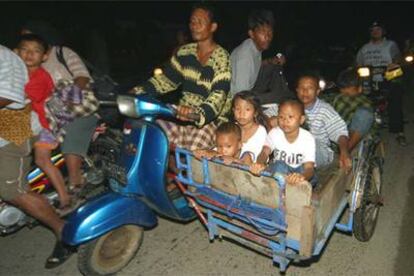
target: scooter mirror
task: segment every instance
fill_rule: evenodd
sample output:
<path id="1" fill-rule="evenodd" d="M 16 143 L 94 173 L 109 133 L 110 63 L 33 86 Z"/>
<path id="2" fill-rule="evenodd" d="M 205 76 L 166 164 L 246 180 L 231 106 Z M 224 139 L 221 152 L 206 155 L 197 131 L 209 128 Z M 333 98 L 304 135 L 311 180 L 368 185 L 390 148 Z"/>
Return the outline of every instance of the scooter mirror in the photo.
<path id="1" fill-rule="evenodd" d="M 132 96 L 123 95 L 119 95 L 117 98 L 118 109 L 121 114 L 130 117 L 135 118 L 139 118 L 139 117 L 136 111 L 136 98 Z"/>

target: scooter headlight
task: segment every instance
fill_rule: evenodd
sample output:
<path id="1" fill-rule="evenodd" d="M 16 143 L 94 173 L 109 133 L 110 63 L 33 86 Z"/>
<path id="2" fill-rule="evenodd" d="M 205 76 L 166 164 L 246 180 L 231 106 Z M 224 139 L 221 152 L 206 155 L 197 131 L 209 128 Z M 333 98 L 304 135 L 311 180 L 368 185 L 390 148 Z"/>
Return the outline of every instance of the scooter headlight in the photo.
<path id="1" fill-rule="evenodd" d="M 140 116 L 137 114 L 136 107 L 136 98 L 133 96 L 129 96 L 121 95 L 117 97 L 117 99 L 118 109 L 121 114 L 130 117 L 137 118 Z"/>
<path id="2" fill-rule="evenodd" d="M 414 57 L 411 55 L 409 55 L 405 57 L 405 61 L 409 63 L 410 63 L 414 61 Z"/>
<path id="3" fill-rule="evenodd" d="M 359 68 L 358 68 L 357 72 L 360 78 L 361 77 L 369 77 L 370 75 L 370 69 L 367 67 L 361 67 Z"/>

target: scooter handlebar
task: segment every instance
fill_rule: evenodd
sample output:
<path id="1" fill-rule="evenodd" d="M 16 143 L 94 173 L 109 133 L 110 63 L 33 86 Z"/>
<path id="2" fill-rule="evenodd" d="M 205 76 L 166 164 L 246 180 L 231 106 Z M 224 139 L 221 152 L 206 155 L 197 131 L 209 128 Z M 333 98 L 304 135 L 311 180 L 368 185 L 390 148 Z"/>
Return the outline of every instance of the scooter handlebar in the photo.
<path id="1" fill-rule="evenodd" d="M 118 101 L 111 101 L 107 100 L 109 101 L 101 100 L 103 101 L 99 101 L 99 105 L 101 106 L 105 106 L 112 107 L 112 106 L 116 107 L 118 105 L 117 102 Z"/>

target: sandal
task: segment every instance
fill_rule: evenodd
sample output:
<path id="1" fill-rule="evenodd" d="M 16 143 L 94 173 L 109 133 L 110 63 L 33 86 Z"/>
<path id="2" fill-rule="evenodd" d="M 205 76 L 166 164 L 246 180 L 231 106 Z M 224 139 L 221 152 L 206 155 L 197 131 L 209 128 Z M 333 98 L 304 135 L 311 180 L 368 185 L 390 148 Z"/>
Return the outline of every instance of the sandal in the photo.
<path id="1" fill-rule="evenodd" d="M 62 242 L 58 241 L 57 241 L 54 248 L 52 253 L 47 259 L 45 264 L 45 268 L 48 269 L 52 269 L 62 264 L 67 260 L 68 260 L 73 253 L 74 253 L 69 246 L 65 246 Z"/>

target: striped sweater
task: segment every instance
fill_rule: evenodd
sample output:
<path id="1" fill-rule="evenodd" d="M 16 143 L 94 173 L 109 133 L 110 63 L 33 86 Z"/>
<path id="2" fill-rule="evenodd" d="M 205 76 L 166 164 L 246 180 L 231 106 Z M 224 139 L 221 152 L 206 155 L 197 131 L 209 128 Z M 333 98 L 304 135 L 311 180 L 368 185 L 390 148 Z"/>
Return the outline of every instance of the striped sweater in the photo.
<path id="1" fill-rule="evenodd" d="M 321 166 L 331 163 L 334 157 L 334 153 L 330 146 L 331 142 L 337 143 L 340 136 L 348 136 L 347 126 L 345 122 L 333 108 L 333 107 L 324 101 L 319 99 L 318 98 L 312 107 L 305 109 L 305 113 L 307 118 L 307 123 L 313 136 L 315 137 L 316 143 L 316 160 L 317 166 Z"/>
<path id="2" fill-rule="evenodd" d="M 156 93 L 167 93 L 176 90 L 181 84 L 183 96 L 178 104 L 185 105 L 195 108 L 197 113 L 201 115 L 201 120 L 197 123 L 199 127 L 216 120 L 227 121 L 226 115 L 230 111 L 231 99 L 229 92 L 230 88 L 231 71 L 228 51 L 218 45 L 204 66 L 197 59 L 197 43 L 191 43 L 181 47 L 176 54 L 171 57 L 170 61 L 163 69 L 163 73 L 153 77 L 143 84 L 134 88 L 134 91 L 138 94 L 147 93 L 151 94 Z"/>

